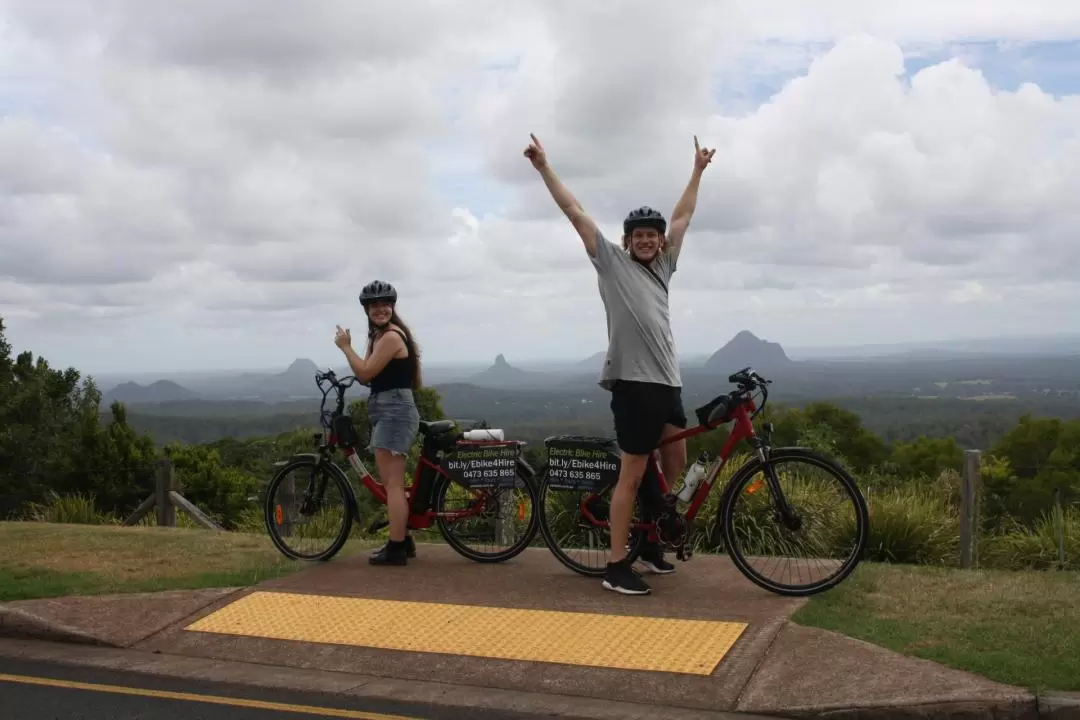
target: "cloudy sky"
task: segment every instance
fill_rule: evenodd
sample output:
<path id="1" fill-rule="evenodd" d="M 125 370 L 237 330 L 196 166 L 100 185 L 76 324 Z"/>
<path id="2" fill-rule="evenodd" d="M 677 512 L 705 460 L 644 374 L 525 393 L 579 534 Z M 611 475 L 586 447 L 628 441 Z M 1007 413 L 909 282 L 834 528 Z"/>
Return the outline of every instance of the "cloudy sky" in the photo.
<path id="1" fill-rule="evenodd" d="M 681 352 L 710 352 L 743 328 L 789 347 L 1080 331 L 1080 3 L 1065 0 L 817 0 L 689 0 L 676 3 L 462 0 L 265 2 L 261 0 L 0 0 L 0 309 L 13 345 L 88 371 L 274 367 L 300 356 L 338 364 L 333 326 L 364 327 L 357 291 L 373 277 L 393 281 L 429 363 L 494 358 L 582 357 L 607 347 L 604 317 L 593 270 L 570 224 L 560 215 L 522 152 L 533 131 L 546 146 L 551 164 L 613 239 L 628 208 L 648 203 L 669 213 L 690 174 L 694 136 L 717 153 L 705 177 L 672 292 L 673 323 Z"/>

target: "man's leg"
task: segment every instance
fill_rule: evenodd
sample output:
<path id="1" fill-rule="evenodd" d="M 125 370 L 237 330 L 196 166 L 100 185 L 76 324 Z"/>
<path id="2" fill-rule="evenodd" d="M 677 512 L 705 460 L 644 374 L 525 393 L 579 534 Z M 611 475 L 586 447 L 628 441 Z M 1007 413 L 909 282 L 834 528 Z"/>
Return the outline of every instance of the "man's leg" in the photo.
<path id="1" fill-rule="evenodd" d="M 645 383 L 618 382 L 612 390 L 611 406 L 617 440 L 621 453 L 620 473 L 612 498 L 609 517 L 611 536 L 610 556 L 603 584 L 604 588 L 627 594 L 648 594 L 651 588 L 632 570 L 626 558 L 629 529 L 639 487 L 649 456 L 660 440 L 665 416 L 665 406 L 657 402 L 656 387 Z"/>
<path id="2" fill-rule="evenodd" d="M 660 450 L 661 466 L 669 486 L 673 486 L 681 476 L 685 469 L 687 462 L 685 439 L 664 445 Z M 686 429 L 688 425 L 688 420 L 682 403 L 681 388 L 669 388 L 669 405 L 665 416 L 666 420 L 663 430 L 663 438 L 666 439 Z"/>
<path id="3" fill-rule="evenodd" d="M 684 471 L 686 464 L 686 448 L 685 439 L 663 445 L 659 450 L 661 467 L 668 485 L 673 488 Z M 666 388 L 667 402 L 662 437 L 666 439 L 686 429 L 687 421 L 681 400 L 681 390 L 677 388 Z M 645 569 L 656 574 L 668 574 L 675 572 L 675 565 L 665 560 L 663 550 L 660 544 L 646 540 L 639 555 L 638 562 Z"/>
<path id="4" fill-rule="evenodd" d="M 629 537 L 629 528 L 638 491 L 647 463 L 648 455 L 631 454 L 623 450 L 621 454 L 620 471 L 616 486 L 613 492 L 610 507 L 610 530 L 611 544 L 609 562 L 618 563 L 626 559 L 626 548 Z"/>
<path id="5" fill-rule="evenodd" d="M 685 438 L 660 447 L 660 453 L 661 467 L 668 485 L 673 487 L 684 471 L 687 463 Z M 685 429 L 668 423 L 664 425 L 663 438 L 665 439 L 680 432 Z"/>

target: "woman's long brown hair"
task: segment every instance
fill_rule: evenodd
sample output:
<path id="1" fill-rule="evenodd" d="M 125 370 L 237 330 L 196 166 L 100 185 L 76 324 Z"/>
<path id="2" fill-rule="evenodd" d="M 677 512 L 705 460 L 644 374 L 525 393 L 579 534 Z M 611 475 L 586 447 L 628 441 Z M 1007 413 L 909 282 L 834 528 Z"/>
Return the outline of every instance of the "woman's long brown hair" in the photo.
<path id="1" fill-rule="evenodd" d="M 394 309 L 391 316 L 387 330 L 391 326 L 397 326 L 402 330 L 405 337 L 405 343 L 409 353 L 409 358 L 412 363 L 412 385 L 414 390 L 420 389 L 422 385 L 422 378 L 419 348 L 413 337 L 411 330 Z M 368 321 L 369 331 L 368 335 L 369 339 L 368 348 L 370 353 L 375 338 L 381 329 L 371 321 L 369 315 Z"/>

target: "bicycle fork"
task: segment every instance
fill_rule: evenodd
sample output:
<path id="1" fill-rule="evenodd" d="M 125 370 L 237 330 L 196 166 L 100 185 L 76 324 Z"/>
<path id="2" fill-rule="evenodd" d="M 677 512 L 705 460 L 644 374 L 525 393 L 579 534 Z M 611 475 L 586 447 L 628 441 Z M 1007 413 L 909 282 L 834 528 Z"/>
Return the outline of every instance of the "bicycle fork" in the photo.
<path id="1" fill-rule="evenodd" d="M 771 447 L 772 423 L 764 423 L 764 440 L 755 436 L 749 440 L 761 462 L 766 484 L 774 499 L 776 520 L 780 522 L 790 531 L 797 531 L 801 526 L 801 519 L 794 511 L 783 492 L 774 466 L 772 465 L 770 455 L 768 451 Z"/>
<path id="2" fill-rule="evenodd" d="M 321 504 L 328 480 L 328 474 L 321 471 L 324 458 L 312 468 L 311 474 L 306 487 L 300 509 L 302 515 L 313 515 L 320 509 Z"/>

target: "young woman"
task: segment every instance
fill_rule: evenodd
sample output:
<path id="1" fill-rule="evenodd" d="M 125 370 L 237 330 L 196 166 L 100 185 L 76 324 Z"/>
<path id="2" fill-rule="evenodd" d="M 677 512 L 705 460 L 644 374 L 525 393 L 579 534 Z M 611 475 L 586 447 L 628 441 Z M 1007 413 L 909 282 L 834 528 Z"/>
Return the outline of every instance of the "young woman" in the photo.
<path id="1" fill-rule="evenodd" d="M 372 555 L 369 562 L 379 565 L 405 565 L 409 556 L 415 555 L 415 546 L 407 531 L 408 506 L 404 489 L 405 479 L 405 458 L 418 434 L 419 416 L 413 392 L 421 386 L 420 362 L 417 347 L 407 326 L 396 313 L 397 291 L 388 283 L 377 280 L 365 285 L 359 296 L 368 318 L 368 338 L 366 355 L 362 359 L 351 346 L 351 332 L 337 327 L 335 343 L 344 353 L 354 374 L 360 382 L 369 385 L 368 411 L 371 427 L 371 441 L 369 447 L 374 453 L 379 478 L 387 491 L 387 505 L 390 524 L 390 539 L 388 544 Z"/>

